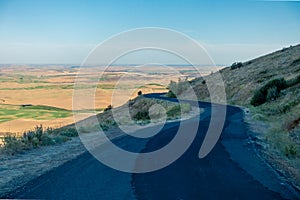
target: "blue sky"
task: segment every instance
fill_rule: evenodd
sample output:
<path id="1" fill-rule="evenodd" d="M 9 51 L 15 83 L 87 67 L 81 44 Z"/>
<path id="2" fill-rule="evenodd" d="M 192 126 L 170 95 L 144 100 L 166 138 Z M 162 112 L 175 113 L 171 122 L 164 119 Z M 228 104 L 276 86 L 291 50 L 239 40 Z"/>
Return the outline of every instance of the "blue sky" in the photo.
<path id="1" fill-rule="evenodd" d="M 300 43 L 300 2 L 287 1 L 166 1 L 153 0 L 149 1 L 70 1 L 8 0 L 0 0 L 0 63 L 69 63 L 80 64 L 92 49 L 102 41 L 120 32 L 135 28 L 148 27 L 155 27 L 170 28 L 188 35 L 203 45 L 216 63 L 223 64 L 229 64 L 238 60 L 243 61 L 279 49 L 283 47 Z"/>

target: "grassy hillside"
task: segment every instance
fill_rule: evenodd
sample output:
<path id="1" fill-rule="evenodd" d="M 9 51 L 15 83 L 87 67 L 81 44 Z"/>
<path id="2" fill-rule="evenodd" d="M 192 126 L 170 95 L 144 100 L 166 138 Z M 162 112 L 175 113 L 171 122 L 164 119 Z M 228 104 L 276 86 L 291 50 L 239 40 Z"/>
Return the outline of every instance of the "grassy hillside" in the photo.
<path id="1" fill-rule="evenodd" d="M 249 106 L 252 97 L 255 91 L 260 88 L 268 82 L 273 79 L 280 78 L 284 78 L 287 80 L 295 78 L 296 76 L 300 74 L 300 45 L 299 45 L 283 49 L 267 55 L 242 63 L 239 68 L 235 68 L 234 66 L 225 68 L 220 71 L 223 77 L 225 84 L 226 88 L 226 93 L 228 102 L 232 104 L 237 104 L 245 106 Z M 206 89 L 206 85 L 202 83 L 204 79 L 198 78 L 194 80 L 193 79 L 192 83 L 200 99 L 209 100 L 208 92 L 207 94 Z M 208 76 L 207 75 L 206 79 L 214 79 L 217 74 L 212 74 Z"/>
<path id="2" fill-rule="evenodd" d="M 300 89 L 300 45 L 289 47 L 261 57 L 245 62 L 239 62 L 220 70 L 222 76 L 224 81 L 227 98 L 227 103 L 231 104 L 244 106 L 249 108 L 252 118 L 256 122 L 253 126 L 260 132 L 256 136 L 258 143 L 260 143 L 265 154 L 273 164 L 282 169 L 285 174 L 293 179 L 295 185 L 300 185 Z M 204 78 L 196 78 L 190 82 L 195 92 L 200 100 L 210 101 L 208 90 L 206 84 L 207 81 L 216 80 L 218 74 L 212 74 Z M 183 86 L 184 83 L 176 84 Z"/>

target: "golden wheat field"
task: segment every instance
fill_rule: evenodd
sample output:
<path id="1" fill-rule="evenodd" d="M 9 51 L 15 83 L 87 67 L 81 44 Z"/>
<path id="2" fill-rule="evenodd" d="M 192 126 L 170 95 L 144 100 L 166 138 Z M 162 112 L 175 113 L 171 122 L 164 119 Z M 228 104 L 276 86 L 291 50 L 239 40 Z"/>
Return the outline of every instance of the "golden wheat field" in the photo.
<path id="1" fill-rule="evenodd" d="M 83 106 L 80 112 L 85 113 L 85 117 L 90 116 L 95 107 L 96 112 L 100 112 L 109 105 L 116 107 L 135 97 L 138 91 L 142 91 L 143 93 L 166 92 L 168 83 L 172 80 L 176 81 L 180 78 L 186 78 L 190 79 L 211 73 L 216 68 L 206 67 L 202 67 L 196 68 L 184 66 L 172 66 L 168 67 L 154 66 L 143 67 L 133 66 L 112 66 L 108 68 L 102 67 L 85 67 L 61 65 L 47 65 L 42 66 L 34 65 L 2 65 L 0 68 L 0 132 L 2 135 L 8 133 L 21 133 L 26 130 L 31 129 L 35 126 L 41 124 L 45 127 L 59 127 L 73 123 L 72 103 L 74 90 L 74 83 L 76 83 L 76 92 L 84 95 L 91 92 L 95 94 L 95 103 L 89 103 Z"/>

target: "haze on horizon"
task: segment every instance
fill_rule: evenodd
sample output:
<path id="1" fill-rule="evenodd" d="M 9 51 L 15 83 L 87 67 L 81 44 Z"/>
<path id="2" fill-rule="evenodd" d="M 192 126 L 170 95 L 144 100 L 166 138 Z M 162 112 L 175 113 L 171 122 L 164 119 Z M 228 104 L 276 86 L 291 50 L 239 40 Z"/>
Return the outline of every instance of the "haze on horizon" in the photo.
<path id="1" fill-rule="evenodd" d="M 63 2 L 59 1 L 11 0 L 0 0 L 0 64 L 80 64 L 94 47 L 111 36 L 132 29 L 146 27 L 158 27 L 171 29 L 180 32 L 194 39 L 206 49 L 216 64 L 228 65 L 236 61 L 244 61 L 286 47 L 300 43 L 299 37 L 300 33 L 300 3 L 296 1 L 187 1 L 172 1 L 172 3 L 165 1 L 140 1 L 136 0 L 128 2 L 120 1 L 71 1 Z M 123 59 L 121 64 L 132 64 L 133 59 L 137 63 L 145 63 L 148 54 L 138 54 L 128 59 Z M 154 61 L 172 64 L 180 64 L 180 62 L 171 56 L 162 56 L 156 55 Z"/>

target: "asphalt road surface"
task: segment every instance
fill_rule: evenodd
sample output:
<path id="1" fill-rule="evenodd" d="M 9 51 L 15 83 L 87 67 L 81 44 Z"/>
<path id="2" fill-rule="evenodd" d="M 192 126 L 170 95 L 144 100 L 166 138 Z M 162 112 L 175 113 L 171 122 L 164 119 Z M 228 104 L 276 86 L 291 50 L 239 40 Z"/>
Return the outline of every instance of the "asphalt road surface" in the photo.
<path id="1" fill-rule="evenodd" d="M 157 171 L 138 174 L 133 174 L 117 171 L 102 164 L 87 152 L 55 169 L 48 172 L 8 195 L 6 198 L 39 199 L 140 199 L 152 199 L 156 200 L 163 199 L 248 199 L 299 199 L 298 192 L 282 180 L 275 171 L 270 168 L 256 153 L 254 146 L 247 136 L 247 128 L 243 120 L 243 110 L 228 105 L 225 125 L 220 139 L 210 153 L 204 159 L 199 159 L 198 154 L 210 121 L 211 105 L 207 103 L 199 102 L 199 106 L 206 110 L 200 117 L 185 120 L 184 126 L 192 126 L 200 121 L 200 125 L 195 139 L 186 152 L 177 160 L 170 165 Z M 125 136 L 117 139 L 113 142 L 122 148 L 135 152 L 150 152 L 158 149 L 169 143 L 176 134 L 180 122 L 166 123 L 158 135 L 145 139 L 141 139 Z M 161 98 L 158 94 L 153 94 L 146 97 Z M 143 161 L 143 164 L 147 165 L 147 161 Z"/>

